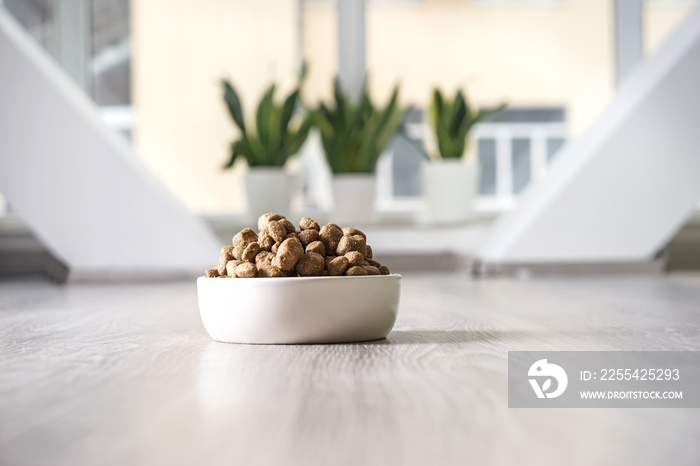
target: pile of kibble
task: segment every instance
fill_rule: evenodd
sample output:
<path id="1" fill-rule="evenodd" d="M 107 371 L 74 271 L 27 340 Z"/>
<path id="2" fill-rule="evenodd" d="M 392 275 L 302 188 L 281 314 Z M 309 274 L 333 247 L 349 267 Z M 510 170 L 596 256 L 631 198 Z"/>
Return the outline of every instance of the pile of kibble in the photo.
<path id="1" fill-rule="evenodd" d="M 358 229 L 348 227 L 344 228 L 332 223 L 320 227 L 318 223 L 307 217 L 300 219 L 298 231 L 293 223 L 281 215 L 269 213 L 261 216 L 258 221 L 259 234 L 248 228 L 241 231 L 233 237 L 232 246 L 223 246 L 217 268 L 206 270 L 206 277 L 241 278 L 268 277 L 348 276 L 375 275 L 390 275 L 389 269 L 373 259 L 372 249 L 366 242 L 366 235 Z"/>

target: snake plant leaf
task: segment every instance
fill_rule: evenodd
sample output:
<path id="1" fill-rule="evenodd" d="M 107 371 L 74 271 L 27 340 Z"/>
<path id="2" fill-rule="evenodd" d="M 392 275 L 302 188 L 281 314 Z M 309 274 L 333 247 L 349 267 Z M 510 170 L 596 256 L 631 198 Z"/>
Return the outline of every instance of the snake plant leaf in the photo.
<path id="1" fill-rule="evenodd" d="M 242 155 L 248 162 L 250 166 L 252 164 L 251 160 L 253 160 L 254 156 L 252 152 L 247 138 L 241 138 L 231 144 L 232 152 L 232 158 L 234 159 Z"/>
<path id="2" fill-rule="evenodd" d="M 361 102 L 362 102 L 361 107 L 361 117 L 367 119 L 373 114 L 375 113 L 376 109 L 371 97 L 369 93 L 366 89 L 363 89 L 363 94 Z"/>
<path id="3" fill-rule="evenodd" d="M 471 118 L 470 117 L 475 113 L 472 109 L 470 104 L 469 103 L 469 97 L 463 94 L 464 100 L 464 107 L 465 107 L 467 111 L 466 110 L 465 120 L 470 120 Z M 467 137 L 467 133 L 463 133 L 465 134 L 460 135 L 460 137 L 464 137 L 465 138 Z"/>
<path id="4" fill-rule="evenodd" d="M 474 125 L 489 118 L 494 115 L 504 110 L 507 106 L 504 102 L 498 106 L 492 109 L 482 109 L 478 110 L 472 118 L 466 121 L 466 127 L 463 133 L 465 138 L 467 137 L 468 133 Z"/>
<path id="5" fill-rule="evenodd" d="M 475 117 L 475 122 L 479 122 L 485 120 L 498 113 L 504 110 L 508 105 L 504 103 L 502 103 L 493 109 L 480 109 L 477 113 Z"/>
<path id="6" fill-rule="evenodd" d="M 401 111 L 398 107 L 398 101 L 397 101 L 390 113 L 390 117 L 387 122 L 385 129 L 380 134 L 377 144 L 382 153 L 387 148 L 401 126 L 407 116 L 407 112 Z"/>
<path id="7" fill-rule="evenodd" d="M 339 127 L 342 128 L 346 125 L 348 120 L 347 115 L 349 103 L 349 99 L 342 91 L 339 77 L 336 76 L 334 80 L 333 92 L 337 111 L 336 114 L 336 119 Z"/>
<path id="8" fill-rule="evenodd" d="M 329 138 L 332 137 L 334 130 L 331 120 L 330 110 L 327 109 L 323 103 L 320 103 L 318 109 L 312 113 L 314 120 L 314 125 L 318 128 L 321 133 Z"/>
<path id="9" fill-rule="evenodd" d="M 258 136 L 261 142 L 262 143 L 267 145 L 270 139 L 270 120 L 272 116 L 274 102 L 273 101 L 275 89 L 276 85 L 272 84 L 264 94 L 258 106 L 256 114 L 256 128 Z"/>
<path id="10" fill-rule="evenodd" d="M 364 122 L 368 121 L 375 112 L 375 110 L 370 96 L 364 84 L 363 84 L 361 100 L 360 101 L 360 105 L 354 108 L 351 117 L 349 124 L 349 128 L 362 128 L 365 126 Z"/>
<path id="11" fill-rule="evenodd" d="M 262 142 L 257 135 L 251 135 L 243 141 L 246 141 L 250 148 L 250 155 L 247 157 L 249 165 L 254 166 L 274 166 L 273 162 L 270 158 L 269 153 L 266 149 L 266 146 Z"/>
<path id="12" fill-rule="evenodd" d="M 283 141 L 286 137 L 289 123 L 292 117 L 297 101 L 300 91 L 301 90 L 297 89 L 289 95 L 285 101 L 282 108 L 280 119 L 280 131 Z"/>
<path id="13" fill-rule="evenodd" d="M 231 168 L 234 164 L 238 156 L 243 155 L 236 151 L 234 143 L 230 143 L 230 151 L 231 155 L 229 161 L 222 167 L 225 169 Z"/>
<path id="14" fill-rule="evenodd" d="M 437 125 L 435 128 L 437 133 L 438 147 L 439 152 L 443 158 L 451 158 L 458 157 L 462 154 L 455 155 L 455 151 L 454 142 L 447 132 L 443 125 Z"/>
<path id="15" fill-rule="evenodd" d="M 408 121 L 409 115 L 416 111 L 415 107 L 411 105 L 403 109 L 403 112 L 400 119 L 401 121 L 397 129 L 395 137 L 401 144 L 410 149 L 414 153 L 426 160 L 430 160 L 430 157 L 421 141 L 415 139 L 409 136 Z"/>
<path id="16" fill-rule="evenodd" d="M 303 60 L 300 67 L 299 77 L 299 81 L 300 85 L 304 82 L 306 77 L 308 73 L 308 62 L 305 60 Z"/>
<path id="17" fill-rule="evenodd" d="M 298 152 L 303 144 L 307 138 L 310 131 L 314 124 L 314 119 L 312 115 L 308 115 L 303 121 L 296 132 L 287 134 L 290 139 L 287 143 L 287 151 L 288 155 L 292 155 Z"/>
<path id="18" fill-rule="evenodd" d="M 317 115 L 319 120 L 325 121 L 329 123 L 333 121 L 333 117 L 332 113 L 328 107 L 323 103 L 322 102 L 319 104 L 319 108 L 318 111 L 319 115 Z"/>
<path id="19" fill-rule="evenodd" d="M 439 154 L 443 158 L 461 158 L 466 150 L 469 133 L 475 124 L 505 109 L 505 103 L 494 109 L 473 111 L 465 94 L 460 89 L 451 100 L 445 99 L 439 89 L 435 89 L 433 93 L 429 118 L 436 136 Z"/>
<path id="20" fill-rule="evenodd" d="M 464 97 L 461 91 L 458 91 L 452 105 L 452 113 L 450 119 L 449 134 L 453 137 L 458 137 L 460 128 L 467 115 L 466 110 L 466 106 Z"/>
<path id="21" fill-rule="evenodd" d="M 437 126 L 439 124 L 439 120 L 443 114 L 444 100 L 442 94 L 440 90 L 436 88 L 433 92 L 433 99 L 431 109 L 431 118 L 434 126 Z"/>
<path id="22" fill-rule="evenodd" d="M 283 103 L 275 102 L 276 84 L 270 85 L 259 102 L 255 116 L 255 124 L 242 134 L 231 146 L 231 156 L 224 168 L 230 168 L 238 157 L 243 156 L 251 167 L 262 166 L 281 166 L 285 164 L 288 158 L 298 152 L 308 135 L 311 123 L 305 123 L 297 124 L 294 115 L 297 105 L 301 99 L 301 79 L 296 88 L 285 98 Z M 225 99 L 235 123 L 245 129 L 239 98 L 230 84 L 225 83 Z M 308 112 L 306 119 L 312 119 L 313 112 Z M 303 70 L 301 78 L 306 74 Z"/>
<path id="23" fill-rule="evenodd" d="M 222 81 L 224 88 L 224 98 L 231 116 L 234 121 L 241 131 L 245 134 L 246 130 L 240 100 L 236 92 L 232 86 L 226 79 Z"/>
<path id="24" fill-rule="evenodd" d="M 337 78 L 334 82 L 334 107 L 330 108 L 324 104 L 320 104 L 314 121 L 320 131 L 322 144 L 328 163 L 334 173 L 370 173 L 374 171 L 379 157 L 396 133 L 406 114 L 398 108 L 398 85 L 394 90 L 388 103 L 382 108 L 375 108 L 364 84 L 359 100 L 354 100 L 342 91 L 340 83 Z"/>
<path id="25" fill-rule="evenodd" d="M 402 112 L 397 112 L 398 87 L 395 87 L 388 105 L 384 110 L 380 112 L 378 121 L 372 133 L 369 137 L 369 144 L 374 147 L 371 155 L 378 160 L 379 155 L 383 152 L 386 146 L 400 124 L 400 120 L 397 122 L 397 117 Z M 376 164 L 376 160 L 373 162 Z"/>
<path id="26" fill-rule="evenodd" d="M 453 156 L 455 158 L 460 158 L 464 155 L 466 148 L 466 139 L 458 139 L 454 141 Z"/>

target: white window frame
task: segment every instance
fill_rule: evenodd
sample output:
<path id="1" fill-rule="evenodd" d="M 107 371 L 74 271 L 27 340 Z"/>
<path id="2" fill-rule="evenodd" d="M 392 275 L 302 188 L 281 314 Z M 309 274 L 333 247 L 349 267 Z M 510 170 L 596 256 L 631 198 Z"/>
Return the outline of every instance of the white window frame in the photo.
<path id="1" fill-rule="evenodd" d="M 491 196 L 478 195 L 476 200 L 475 209 L 481 212 L 498 212 L 513 208 L 518 195 L 513 192 L 513 139 L 530 139 L 530 177 L 528 184 L 539 181 L 546 176 L 549 166 L 547 143 L 549 139 L 567 139 L 566 123 L 557 122 L 555 123 L 480 123 L 475 128 L 475 135 L 477 142 L 481 139 L 494 139 L 496 143 L 496 194 Z"/>

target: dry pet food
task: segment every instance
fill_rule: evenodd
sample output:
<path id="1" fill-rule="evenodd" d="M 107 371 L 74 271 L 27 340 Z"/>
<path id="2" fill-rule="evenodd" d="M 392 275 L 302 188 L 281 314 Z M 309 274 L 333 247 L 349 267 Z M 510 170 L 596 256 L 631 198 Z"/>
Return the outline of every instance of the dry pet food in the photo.
<path id="1" fill-rule="evenodd" d="M 258 233 L 249 228 L 242 230 L 233 237 L 232 244 L 221 249 L 218 265 L 214 268 L 206 270 L 205 277 L 215 278 L 294 277 L 390 275 L 389 269 L 375 260 L 365 234 L 356 228 L 348 227 L 343 228 L 332 223 L 321 226 L 306 216 L 299 221 L 299 231 L 292 222 L 279 214 L 267 213 L 258 218 Z"/>

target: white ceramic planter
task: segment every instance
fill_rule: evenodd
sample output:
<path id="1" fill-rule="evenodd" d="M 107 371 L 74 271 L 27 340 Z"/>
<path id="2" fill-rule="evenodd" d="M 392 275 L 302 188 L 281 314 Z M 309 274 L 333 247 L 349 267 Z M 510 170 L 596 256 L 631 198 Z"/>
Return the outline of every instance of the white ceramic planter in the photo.
<path id="1" fill-rule="evenodd" d="M 374 220 L 377 188 L 376 178 L 375 174 L 337 174 L 332 176 L 332 190 L 334 205 L 332 217 L 334 222 L 342 225 L 358 225 L 370 223 Z"/>
<path id="2" fill-rule="evenodd" d="M 423 218 L 426 223 L 433 224 L 450 224 L 462 222 L 471 218 L 473 214 L 472 208 L 477 189 L 477 165 L 460 159 L 448 159 L 423 163 L 422 176 L 426 207 Z"/>
<path id="3" fill-rule="evenodd" d="M 270 212 L 277 213 L 286 216 L 290 216 L 291 212 L 291 200 L 293 192 L 293 175 L 286 172 L 280 167 L 251 167 L 245 174 L 245 183 L 248 207 L 248 212 L 250 217 L 256 219 L 262 214 Z"/>

